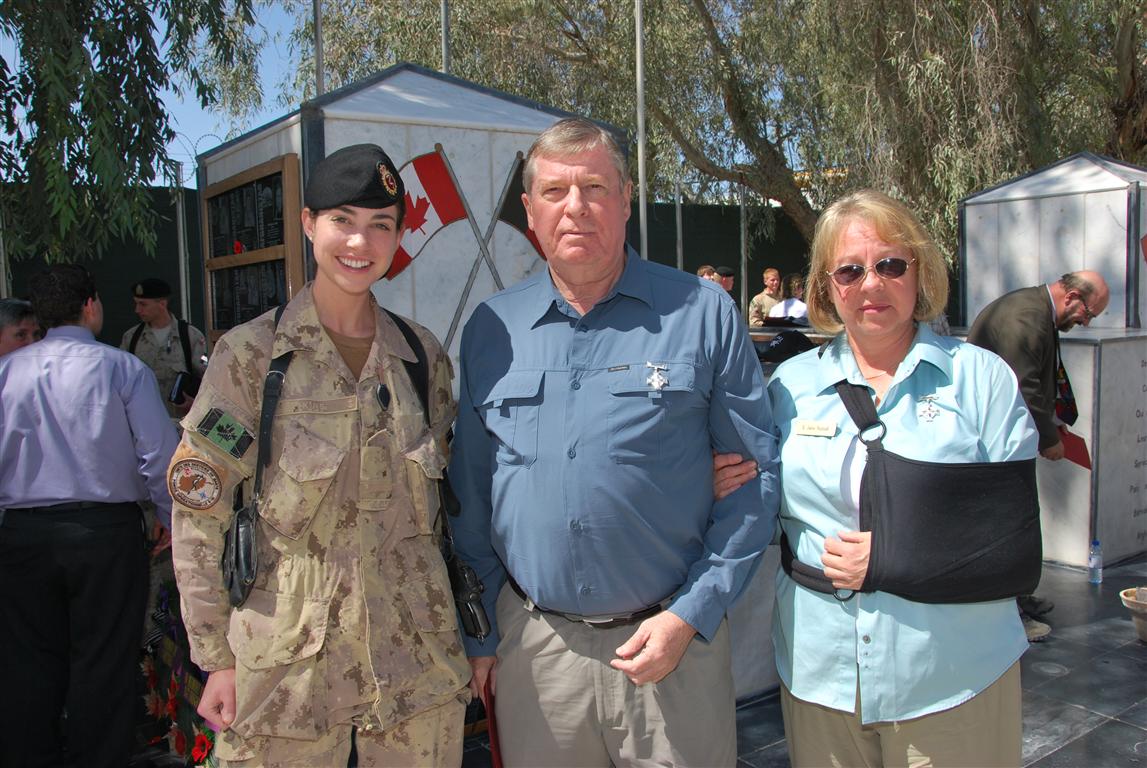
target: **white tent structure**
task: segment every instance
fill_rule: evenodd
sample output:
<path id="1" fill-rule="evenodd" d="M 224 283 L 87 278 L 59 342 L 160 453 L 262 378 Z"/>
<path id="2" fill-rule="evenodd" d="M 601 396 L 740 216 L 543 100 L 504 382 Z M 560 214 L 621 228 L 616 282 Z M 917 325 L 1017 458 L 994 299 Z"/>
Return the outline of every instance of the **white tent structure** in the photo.
<path id="1" fill-rule="evenodd" d="M 381 145 L 400 168 L 416 157 L 432 154 L 442 157 L 465 213 L 436 230 L 432 210 L 422 232 L 408 231 L 405 242 L 423 246 L 403 272 L 376 285 L 375 293 L 383 304 L 420 322 L 449 344 L 449 351 L 456 360 L 461 326 L 479 301 L 534 272 L 543 263 L 527 238 L 510 224 L 498 223 L 499 205 L 510 184 L 517 154 L 526 152 L 536 135 L 567 113 L 418 66 L 404 63 L 305 103 L 301 108 L 198 156 L 199 188 L 204 191 L 260 165 L 291 154 L 298 158 L 301 190 L 305 188 L 310 169 L 322 158 L 342 147 L 367 141 Z M 521 207 L 520 199 L 506 199 L 506 204 Z M 407 170 L 402 173 L 410 188 Z"/>
<path id="2" fill-rule="evenodd" d="M 1108 310 L 1091 325 L 1096 328 L 1142 328 L 1145 322 L 1143 302 L 1147 299 L 1147 270 L 1141 238 L 1147 234 L 1147 210 L 1143 187 L 1147 182 L 1147 169 L 1083 151 L 1038 170 L 970 196 L 960 203 L 960 272 L 964 279 L 963 305 L 968 326 L 984 306 L 1010 290 L 1048 282 L 1066 272 L 1089 268 L 1103 273 L 1112 292 Z"/>
<path id="3" fill-rule="evenodd" d="M 1103 274 L 1111 291 L 1108 309 L 1086 327 L 1061 335 L 1061 358 L 1070 378 L 1079 414 L 1069 431 L 1083 439 L 1090 464 L 1066 460 L 1037 462 L 1044 558 L 1079 566 L 1087 564 L 1089 542 L 1099 538 L 1109 563 L 1147 552 L 1147 330 L 1143 330 L 1147 315 L 1147 201 L 1144 194 L 1147 169 L 1084 152 L 966 198 L 960 205 L 960 254 L 965 322 L 968 326 L 987 303 L 1012 290 L 1051 282 L 1066 272 L 1089 268 Z"/>

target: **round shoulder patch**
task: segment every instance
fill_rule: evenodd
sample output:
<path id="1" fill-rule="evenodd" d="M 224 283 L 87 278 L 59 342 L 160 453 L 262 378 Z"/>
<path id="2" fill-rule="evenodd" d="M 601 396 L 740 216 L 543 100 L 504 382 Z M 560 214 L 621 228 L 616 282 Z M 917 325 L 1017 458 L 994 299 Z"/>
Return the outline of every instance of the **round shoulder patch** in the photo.
<path id="1" fill-rule="evenodd" d="M 175 502 L 187 507 L 198 510 L 208 509 L 218 502 L 222 489 L 219 475 L 213 467 L 200 459 L 184 459 L 175 463 L 171 469 L 169 481 L 169 490 Z"/>

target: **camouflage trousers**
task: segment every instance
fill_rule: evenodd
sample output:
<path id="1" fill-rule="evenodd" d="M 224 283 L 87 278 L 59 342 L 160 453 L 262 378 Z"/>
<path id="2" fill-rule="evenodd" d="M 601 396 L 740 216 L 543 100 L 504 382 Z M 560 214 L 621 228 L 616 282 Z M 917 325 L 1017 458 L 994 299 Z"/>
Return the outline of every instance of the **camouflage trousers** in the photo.
<path id="1" fill-rule="evenodd" d="M 387 731 L 366 725 L 339 724 L 315 741 L 262 737 L 243 740 L 230 732 L 222 733 L 214 750 L 220 768 L 326 768 L 347 766 L 353 740 L 357 755 L 357 765 L 362 768 L 379 767 L 457 768 L 462 762 L 464 720 L 466 705 L 460 697 L 408 719 Z"/>

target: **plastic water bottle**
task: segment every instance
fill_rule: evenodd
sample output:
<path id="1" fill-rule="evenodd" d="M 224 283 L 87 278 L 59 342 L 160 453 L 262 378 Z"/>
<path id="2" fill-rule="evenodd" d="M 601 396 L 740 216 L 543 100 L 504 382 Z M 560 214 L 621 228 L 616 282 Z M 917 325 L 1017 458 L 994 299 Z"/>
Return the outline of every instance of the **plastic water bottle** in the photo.
<path id="1" fill-rule="evenodd" d="M 1088 581 L 1092 584 L 1101 584 L 1103 576 L 1103 559 L 1101 546 L 1099 540 L 1095 539 L 1091 543 L 1088 556 Z"/>

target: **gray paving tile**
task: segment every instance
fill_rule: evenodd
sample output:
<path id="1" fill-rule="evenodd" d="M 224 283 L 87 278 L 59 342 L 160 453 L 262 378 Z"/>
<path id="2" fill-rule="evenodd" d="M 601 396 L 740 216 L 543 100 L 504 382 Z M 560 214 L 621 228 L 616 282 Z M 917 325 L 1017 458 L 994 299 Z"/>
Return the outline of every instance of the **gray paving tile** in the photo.
<path id="1" fill-rule="evenodd" d="M 1026 691 L 1023 696 L 1023 736 L 1022 757 L 1024 765 L 1028 765 L 1060 748 L 1106 722 L 1109 718 L 1072 704 L 1042 695 L 1038 692 Z"/>
<path id="2" fill-rule="evenodd" d="M 786 742 L 782 741 L 752 753 L 741 756 L 738 760 L 738 768 L 790 768 L 790 764 Z"/>
<path id="3" fill-rule="evenodd" d="M 1114 716 L 1147 697 L 1147 657 L 1138 658 L 1118 653 L 1104 653 L 1082 663 L 1067 674 L 1045 683 L 1037 688 L 1040 694 L 1082 706 L 1094 712 L 1109 716 Z"/>
<path id="4" fill-rule="evenodd" d="M 1072 742 L 1031 764 L 1031 768 L 1127 768 L 1147 765 L 1147 730 L 1115 720 L 1110 720 Z"/>
<path id="5" fill-rule="evenodd" d="M 1116 719 L 1138 727 L 1147 728 L 1147 699 L 1120 713 Z"/>
<path id="6" fill-rule="evenodd" d="M 1101 650 L 1113 650 L 1136 640 L 1137 636 L 1129 615 L 1104 618 L 1073 626 L 1063 626 L 1055 623 L 1054 612 L 1049 622 L 1052 626 L 1052 636 Z"/>
<path id="7" fill-rule="evenodd" d="M 784 730 L 779 695 L 773 695 L 743 707 L 739 707 L 736 714 L 737 722 L 737 753 L 742 756 L 773 744 L 784 739 Z"/>
<path id="8" fill-rule="evenodd" d="M 1054 633 L 1044 641 L 1030 644 L 1028 649 L 1021 658 L 1021 683 L 1024 690 L 1036 690 L 1050 680 L 1062 677 L 1095 655 L 1095 651 L 1089 646 L 1073 642 Z"/>

